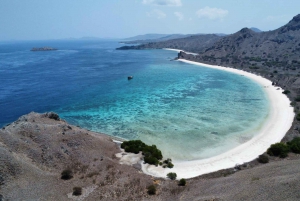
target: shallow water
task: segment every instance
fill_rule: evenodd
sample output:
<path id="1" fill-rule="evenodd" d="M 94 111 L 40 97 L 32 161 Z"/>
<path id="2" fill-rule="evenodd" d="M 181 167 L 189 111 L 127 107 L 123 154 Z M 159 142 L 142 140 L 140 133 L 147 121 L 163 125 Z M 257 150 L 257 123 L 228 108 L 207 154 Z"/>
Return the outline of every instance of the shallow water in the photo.
<path id="1" fill-rule="evenodd" d="M 1 125 L 14 121 L 18 117 L 31 111 L 42 112 L 53 110 L 70 123 L 92 130 L 127 139 L 140 139 L 150 144 L 156 144 L 163 152 L 164 156 L 171 157 L 176 160 L 192 160 L 205 158 L 219 154 L 248 140 L 255 135 L 255 131 L 259 128 L 268 114 L 269 106 L 267 98 L 261 86 L 246 77 L 231 73 L 170 60 L 176 56 L 175 52 L 163 50 L 118 51 L 113 49 L 121 45 L 114 41 L 41 41 L 37 42 L 13 43 L 4 44 L 0 46 L 0 107 L 1 114 L 0 121 Z M 49 46 L 59 48 L 59 51 L 47 52 L 30 52 L 31 47 Z M 129 75 L 135 76 L 131 81 L 126 80 Z"/>

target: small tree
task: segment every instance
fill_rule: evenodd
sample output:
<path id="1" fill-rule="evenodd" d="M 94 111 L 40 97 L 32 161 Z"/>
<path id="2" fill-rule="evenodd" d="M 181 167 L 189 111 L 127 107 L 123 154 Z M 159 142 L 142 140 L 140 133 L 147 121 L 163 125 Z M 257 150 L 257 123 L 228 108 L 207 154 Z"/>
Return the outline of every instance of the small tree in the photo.
<path id="1" fill-rule="evenodd" d="M 147 187 L 147 191 L 149 195 L 155 195 L 156 193 L 156 186 L 155 185 L 151 185 Z"/>
<path id="2" fill-rule="evenodd" d="M 73 177 L 73 172 L 69 169 L 64 170 L 61 174 L 61 179 L 66 180 L 72 179 Z"/>
<path id="3" fill-rule="evenodd" d="M 182 178 L 181 180 L 180 178 L 178 185 L 181 186 L 185 186 L 186 184 L 186 180 Z"/>
<path id="4" fill-rule="evenodd" d="M 173 172 L 171 172 L 167 174 L 167 177 L 172 180 L 175 180 L 177 176 L 177 174 Z"/>

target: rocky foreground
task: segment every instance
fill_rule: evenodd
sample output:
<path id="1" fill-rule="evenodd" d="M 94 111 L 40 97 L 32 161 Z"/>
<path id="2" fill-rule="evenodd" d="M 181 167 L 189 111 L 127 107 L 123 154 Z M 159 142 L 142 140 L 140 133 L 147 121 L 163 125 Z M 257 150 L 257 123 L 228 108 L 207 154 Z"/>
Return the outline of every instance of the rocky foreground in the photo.
<path id="1" fill-rule="evenodd" d="M 89 131 L 69 124 L 53 113 L 39 114 L 35 112 L 21 117 L 13 123 L 4 127 L 0 131 L 0 200 L 95 200 L 200 200 L 300 200 L 300 194 L 300 156 L 292 155 L 285 160 L 273 159 L 267 164 L 259 164 L 254 161 L 235 170 L 231 169 L 187 180 L 187 186 L 178 186 L 177 181 L 155 178 L 149 176 L 142 173 L 137 165 L 131 166 L 119 164 L 119 159 L 114 156 L 121 151 L 118 146 L 109 136 Z M 67 180 L 61 179 L 61 173 L 65 170 L 70 170 L 73 177 Z M 157 187 L 156 195 L 149 195 L 146 188 L 152 184 Z M 72 195 L 74 187 L 82 187 L 82 195 L 78 196 Z"/>

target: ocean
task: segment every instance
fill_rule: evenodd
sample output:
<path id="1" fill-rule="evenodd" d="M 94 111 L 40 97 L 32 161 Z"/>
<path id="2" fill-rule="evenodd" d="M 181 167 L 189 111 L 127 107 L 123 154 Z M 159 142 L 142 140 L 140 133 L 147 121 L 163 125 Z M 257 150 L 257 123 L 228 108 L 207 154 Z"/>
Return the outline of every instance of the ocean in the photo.
<path id="1" fill-rule="evenodd" d="M 189 64 L 171 60 L 177 56 L 176 52 L 164 50 L 114 50 L 122 45 L 116 41 L 110 40 L 81 41 L 77 40 L 58 40 L 54 41 L 0 42 L 0 126 L 3 126 L 32 111 L 39 112 L 53 111 L 70 123 L 91 130 L 126 139 L 140 139 L 149 144 L 154 144 L 162 150 L 164 157 L 179 161 L 196 160 L 211 157 L 222 153 L 247 141 L 256 135 L 256 131 L 261 127 L 269 112 L 269 102 L 265 93 L 260 85 L 243 76 L 228 72 Z M 49 46 L 59 49 L 57 51 L 30 52 L 30 48 Z M 133 80 L 128 80 L 127 76 L 133 76 Z"/>

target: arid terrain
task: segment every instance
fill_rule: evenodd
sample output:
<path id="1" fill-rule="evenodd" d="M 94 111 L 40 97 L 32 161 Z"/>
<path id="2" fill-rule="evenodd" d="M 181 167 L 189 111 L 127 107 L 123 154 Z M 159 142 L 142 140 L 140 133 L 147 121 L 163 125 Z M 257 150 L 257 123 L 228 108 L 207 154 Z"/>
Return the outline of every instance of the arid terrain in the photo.
<path id="1" fill-rule="evenodd" d="M 1 157 L 0 176 L 0 188 L 1 200 L 92 200 L 212 200 L 300 200 L 300 194 L 300 174 L 299 170 L 300 160 L 299 155 L 291 154 L 286 159 L 270 158 L 269 164 L 260 164 L 256 161 L 245 164 L 235 169 L 229 169 L 187 180 L 187 186 L 178 186 L 178 181 L 160 178 L 154 178 L 141 172 L 138 164 L 131 166 L 119 164 L 119 159 L 114 156 L 120 152 L 119 146 L 108 136 L 92 132 L 67 123 L 54 113 L 39 114 L 35 112 L 21 117 L 16 121 L 0 129 L 0 153 Z M 61 173 L 65 170 L 71 170 L 73 178 L 66 180 L 61 179 Z M 156 185 L 157 190 L 155 195 L 149 195 L 146 188 L 152 184 Z M 82 196 L 72 196 L 73 187 L 82 187 Z M 291 134 L 296 135 L 295 131 L 291 128 Z"/>

